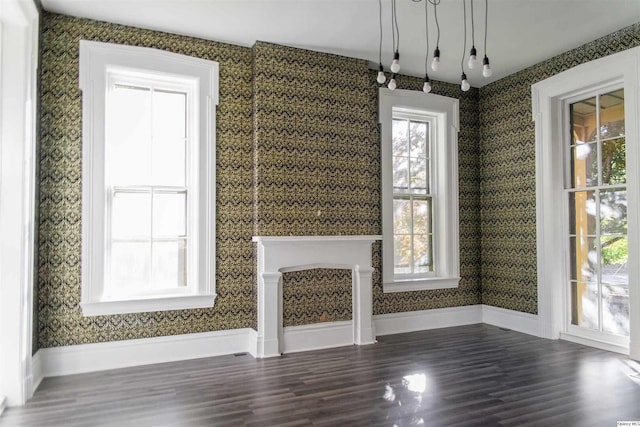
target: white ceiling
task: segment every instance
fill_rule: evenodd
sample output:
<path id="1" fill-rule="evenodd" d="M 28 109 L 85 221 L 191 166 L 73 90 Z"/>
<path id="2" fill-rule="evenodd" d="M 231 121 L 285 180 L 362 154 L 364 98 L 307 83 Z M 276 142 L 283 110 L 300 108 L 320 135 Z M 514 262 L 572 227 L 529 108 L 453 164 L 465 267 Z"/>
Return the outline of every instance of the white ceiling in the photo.
<path id="1" fill-rule="evenodd" d="M 41 0 L 44 9 L 49 11 L 248 46 L 259 40 L 369 60 L 375 68 L 378 62 L 379 20 L 377 0 Z M 490 79 L 483 78 L 479 69 L 466 71 L 472 86 L 479 87 L 614 31 L 640 21 L 640 0 L 489 0 L 487 52 L 494 72 Z M 396 0 L 400 33 L 400 51 L 401 73 L 424 77 L 425 27 L 425 0 Z M 440 41 L 441 65 L 439 72 L 429 71 L 431 79 L 453 82 L 460 82 L 460 62 L 463 45 L 463 0 L 441 0 L 438 10 L 441 33 Z M 391 0 L 381 0 L 383 9 L 383 63 L 387 70 L 392 58 L 390 22 Z M 483 55 L 485 0 L 474 0 L 475 37 L 479 58 Z M 433 6 L 429 4 L 430 59 L 435 46 L 436 30 L 433 18 Z M 468 18 L 470 0 L 466 0 Z M 468 30 L 468 52 L 471 35 Z"/>

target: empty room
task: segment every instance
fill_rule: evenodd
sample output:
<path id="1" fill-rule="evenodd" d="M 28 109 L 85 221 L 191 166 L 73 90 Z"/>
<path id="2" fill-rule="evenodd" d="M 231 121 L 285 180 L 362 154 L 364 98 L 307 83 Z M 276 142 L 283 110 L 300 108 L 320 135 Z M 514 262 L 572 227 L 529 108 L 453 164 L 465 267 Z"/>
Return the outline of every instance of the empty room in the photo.
<path id="1" fill-rule="evenodd" d="M 0 0 L 0 426 L 640 426 L 640 0 Z"/>

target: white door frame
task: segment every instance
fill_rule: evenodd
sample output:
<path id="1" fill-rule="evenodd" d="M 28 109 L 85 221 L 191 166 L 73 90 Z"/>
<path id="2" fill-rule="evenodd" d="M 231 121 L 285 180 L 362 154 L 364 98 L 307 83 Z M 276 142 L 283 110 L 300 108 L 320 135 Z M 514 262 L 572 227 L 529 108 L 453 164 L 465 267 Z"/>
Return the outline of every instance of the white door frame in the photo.
<path id="1" fill-rule="evenodd" d="M 640 119 L 640 66 L 640 46 L 583 64 L 532 85 L 532 110 L 535 123 L 536 153 L 537 256 L 539 316 L 542 336 L 556 340 L 566 331 L 565 310 L 567 299 L 565 291 L 566 271 L 564 263 L 568 249 L 564 237 L 560 243 L 557 236 L 564 236 L 564 223 L 562 211 L 565 201 L 563 195 L 563 147 L 564 133 L 562 116 L 563 101 L 586 90 L 621 80 L 625 93 L 625 120 L 627 167 L 628 236 L 630 321 L 629 357 L 640 361 L 640 216 L 638 211 L 640 206 Z M 609 350 L 620 351 L 616 346 L 597 345 Z"/>
<path id="2" fill-rule="evenodd" d="M 0 361 L 0 411 L 6 406 L 23 405 L 33 392 L 31 368 L 34 250 L 35 161 L 37 87 L 39 12 L 33 0 L 0 0 L 0 237 Z"/>

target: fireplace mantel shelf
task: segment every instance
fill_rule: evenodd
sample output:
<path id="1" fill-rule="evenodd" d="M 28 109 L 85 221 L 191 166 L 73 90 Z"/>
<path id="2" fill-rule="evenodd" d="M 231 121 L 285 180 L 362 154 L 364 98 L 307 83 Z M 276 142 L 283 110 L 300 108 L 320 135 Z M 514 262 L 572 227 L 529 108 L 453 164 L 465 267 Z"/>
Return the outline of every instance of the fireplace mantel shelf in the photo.
<path id="1" fill-rule="evenodd" d="M 376 235 L 365 236 L 361 235 L 338 235 L 336 236 L 254 236 L 252 240 L 257 243 L 258 317 L 257 357 L 271 357 L 280 355 L 283 350 L 282 341 L 283 332 L 282 319 L 282 272 L 316 268 L 343 268 L 352 270 L 353 344 L 362 345 L 375 343 L 375 335 L 372 318 L 372 279 L 371 246 L 374 241 L 381 240 L 382 236 Z"/>

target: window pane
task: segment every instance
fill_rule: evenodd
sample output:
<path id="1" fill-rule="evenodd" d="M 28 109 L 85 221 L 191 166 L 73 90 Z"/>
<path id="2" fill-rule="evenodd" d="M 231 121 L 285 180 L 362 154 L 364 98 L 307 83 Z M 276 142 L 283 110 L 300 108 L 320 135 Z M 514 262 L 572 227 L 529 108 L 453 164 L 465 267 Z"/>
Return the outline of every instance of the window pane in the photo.
<path id="1" fill-rule="evenodd" d="M 572 104 L 571 103 L 570 110 L 573 134 L 572 144 L 579 144 L 582 142 L 591 142 L 596 141 L 597 136 L 596 109 L 596 98 L 594 97 Z"/>
<path id="2" fill-rule="evenodd" d="M 591 329 L 599 329 L 598 312 L 598 300 L 597 283 L 589 283 L 571 282 L 572 293 L 571 297 L 572 301 L 572 324 Z"/>
<path id="3" fill-rule="evenodd" d="M 624 100 L 624 89 L 620 89 L 600 96 L 600 104 L 601 108 L 600 115 L 600 138 L 603 140 L 613 138 L 624 137 L 625 133 Z"/>
<path id="4" fill-rule="evenodd" d="M 430 200 L 414 200 L 413 205 L 414 213 L 413 211 L 414 222 L 413 227 L 414 233 L 419 234 L 431 234 L 431 205 Z"/>
<path id="5" fill-rule="evenodd" d="M 418 122 L 410 121 L 410 157 L 421 157 L 426 158 L 428 155 L 427 134 L 428 124 L 424 122 Z"/>
<path id="6" fill-rule="evenodd" d="M 155 193 L 153 204 L 153 237 L 174 237 L 186 235 L 186 193 Z"/>
<path id="7" fill-rule="evenodd" d="M 603 331 L 618 335 L 629 336 L 629 304 L 628 285 L 614 284 L 610 284 L 604 283 L 602 288 L 603 290 Z"/>
<path id="8" fill-rule="evenodd" d="M 156 90 L 153 94 L 153 134 L 154 138 L 162 137 L 163 138 L 186 138 L 186 93 L 181 93 Z"/>
<path id="9" fill-rule="evenodd" d="M 627 263 L 628 261 L 628 242 L 627 237 L 602 237 L 601 243 L 602 281 L 613 284 L 621 284 L 625 285 L 629 283 Z"/>
<path id="10" fill-rule="evenodd" d="M 622 235 L 626 236 L 627 232 L 627 208 L 626 191 L 622 190 L 604 190 L 600 192 L 600 228 L 601 234 L 608 235 Z"/>
<path id="11" fill-rule="evenodd" d="M 183 287 L 187 285 L 186 280 L 187 268 L 186 259 L 187 258 L 185 240 L 166 242 L 155 242 L 153 245 L 153 262 L 152 285 L 154 289 L 161 289 Z"/>
<path id="12" fill-rule="evenodd" d="M 596 236 L 596 204 L 594 191 L 579 191 L 569 193 L 569 215 L 570 225 L 569 234 L 584 236 Z"/>
<path id="13" fill-rule="evenodd" d="M 394 274 L 407 274 L 411 273 L 411 235 L 394 235 Z"/>
<path id="14" fill-rule="evenodd" d="M 126 242 L 113 242 L 111 249 L 110 269 L 111 275 L 111 281 L 109 289 L 117 292 L 134 292 L 140 289 L 147 288 L 150 277 L 150 243 Z"/>
<path id="15" fill-rule="evenodd" d="M 571 279 L 583 282 L 597 281 L 597 276 L 598 254 L 596 244 L 596 238 L 592 237 L 570 237 L 570 241 Z"/>
<path id="16" fill-rule="evenodd" d="M 122 192 L 115 192 L 113 196 L 111 222 L 112 238 L 129 238 L 140 237 L 149 238 L 151 235 L 151 197 L 150 193 L 135 192 L 136 193 Z"/>
<path id="17" fill-rule="evenodd" d="M 423 190 L 419 193 L 425 193 L 428 191 L 427 180 L 427 159 L 421 158 L 410 158 L 410 170 L 411 188 L 417 190 Z"/>
<path id="18" fill-rule="evenodd" d="M 157 138 L 153 140 L 152 159 L 152 168 L 153 184 L 163 186 L 186 186 L 186 141 L 183 139 L 171 139 Z"/>
<path id="19" fill-rule="evenodd" d="M 408 189 L 409 157 L 393 157 L 393 183 L 394 189 Z"/>
<path id="20" fill-rule="evenodd" d="M 411 201 L 407 199 L 394 199 L 393 204 L 393 233 L 397 235 L 398 234 L 411 234 L 412 225 L 411 222 Z"/>
<path id="21" fill-rule="evenodd" d="M 408 129 L 408 121 L 406 120 L 394 119 L 392 129 L 392 138 L 393 142 L 392 144 L 393 156 L 401 156 L 405 157 L 409 156 L 407 131 Z"/>
<path id="22" fill-rule="evenodd" d="M 150 166 L 149 157 L 151 138 L 150 94 L 148 89 L 115 86 L 109 93 L 105 129 L 106 142 L 105 147 L 105 171 L 107 182 L 113 185 L 137 185 L 148 184 L 150 177 Z"/>
<path id="23" fill-rule="evenodd" d="M 609 185 L 622 183 L 626 183 L 626 149 L 625 138 L 617 138 L 603 142 L 602 149 L 602 181 L 603 185 Z"/>
<path id="24" fill-rule="evenodd" d="M 432 254 L 431 235 L 425 234 L 414 234 L 414 273 L 425 273 L 432 270 Z"/>
<path id="25" fill-rule="evenodd" d="M 597 143 L 585 144 L 581 143 L 571 148 L 572 188 L 582 188 L 597 185 Z"/>

